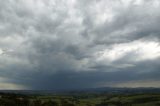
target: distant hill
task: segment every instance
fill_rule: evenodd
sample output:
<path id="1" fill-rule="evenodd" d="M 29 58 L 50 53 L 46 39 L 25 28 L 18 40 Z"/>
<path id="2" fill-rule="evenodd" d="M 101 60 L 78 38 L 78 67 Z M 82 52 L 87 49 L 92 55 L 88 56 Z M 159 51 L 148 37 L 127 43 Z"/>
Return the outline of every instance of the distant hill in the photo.
<path id="1" fill-rule="evenodd" d="M 144 87 L 138 88 L 120 88 L 108 87 L 105 87 L 101 88 L 89 88 L 83 89 L 63 90 L 0 90 L 1 93 L 8 93 L 23 94 L 29 94 L 27 95 L 32 94 L 70 94 L 85 93 L 101 93 L 116 94 L 127 94 L 142 93 L 160 93 L 160 88 L 142 88 Z"/>

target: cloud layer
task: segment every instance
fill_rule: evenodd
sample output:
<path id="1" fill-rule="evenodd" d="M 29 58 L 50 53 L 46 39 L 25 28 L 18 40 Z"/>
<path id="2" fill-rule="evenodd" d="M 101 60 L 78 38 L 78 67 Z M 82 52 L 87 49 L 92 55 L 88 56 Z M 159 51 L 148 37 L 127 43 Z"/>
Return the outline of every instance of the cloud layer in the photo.
<path id="1" fill-rule="evenodd" d="M 160 81 L 159 77 L 160 61 L 160 16 L 159 12 L 160 6 L 160 2 L 156 0 L 108 0 L 46 0 L 0 0 L 0 88 L 5 89 L 9 87 L 11 89 L 66 89 L 110 86 L 133 87 L 131 83 L 135 83 L 135 87 L 140 86 L 145 86 L 160 87 L 159 81 Z"/>

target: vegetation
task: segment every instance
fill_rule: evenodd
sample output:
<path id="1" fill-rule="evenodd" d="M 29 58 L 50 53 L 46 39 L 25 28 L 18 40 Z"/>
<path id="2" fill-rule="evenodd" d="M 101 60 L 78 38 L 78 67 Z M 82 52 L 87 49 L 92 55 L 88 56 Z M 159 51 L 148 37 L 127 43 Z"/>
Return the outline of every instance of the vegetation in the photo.
<path id="1" fill-rule="evenodd" d="M 82 93 L 76 94 L 57 95 L 28 95 L 16 94 L 4 93 L 0 93 L 0 106 L 160 106 L 160 94 L 156 93 L 152 94 L 151 93 L 139 94 L 80 94 Z"/>

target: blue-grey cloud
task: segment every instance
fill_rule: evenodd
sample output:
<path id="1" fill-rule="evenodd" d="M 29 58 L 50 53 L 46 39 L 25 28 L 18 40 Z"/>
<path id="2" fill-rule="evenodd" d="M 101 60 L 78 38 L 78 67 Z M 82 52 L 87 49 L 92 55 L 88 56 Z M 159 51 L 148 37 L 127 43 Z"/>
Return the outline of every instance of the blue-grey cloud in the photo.
<path id="1" fill-rule="evenodd" d="M 107 86 L 119 86 L 119 84 L 125 84 L 126 87 L 129 82 L 140 81 L 155 81 L 156 87 L 159 80 L 160 46 L 159 27 L 160 15 L 158 10 L 160 9 L 160 2 L 156 0 L 149 1 L 147 0 L 115 0 L 111 1 L 107 0 L 90 0 L 86 1 L 70 0 L 67 1 L 63 0 L 16 0 L 0 0 L 0 87 L 4 89 L 7 84 L 12 89 L 64 89 L 96 87 Z M 148 86 L 154 86 L 153 84 L 148 83 Z"/>

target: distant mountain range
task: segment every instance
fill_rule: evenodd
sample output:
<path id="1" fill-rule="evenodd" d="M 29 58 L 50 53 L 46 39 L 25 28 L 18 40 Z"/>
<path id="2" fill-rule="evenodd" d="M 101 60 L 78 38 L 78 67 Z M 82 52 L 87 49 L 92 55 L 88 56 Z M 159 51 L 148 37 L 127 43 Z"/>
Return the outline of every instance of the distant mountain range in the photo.
<path id="1" fill-rule="evenodd" d="M 160 88 L 151 88 L 153 87 L 147 88 L 142 88 L 144 87 L 138 88 L 120 88 L 108 87 L 104 87 L 102 88 L 89 88 L 83 89 L 63 90 L 0 90 L 0 93 L 8 93 L 23 94 L 54 94 L 52 95 L 57 94 L 72 94 L 87 93 L 96 93 L 101 94 L 99 93 L 114 94 L 127 94 L 142 93 L 160 93 Z"/>

